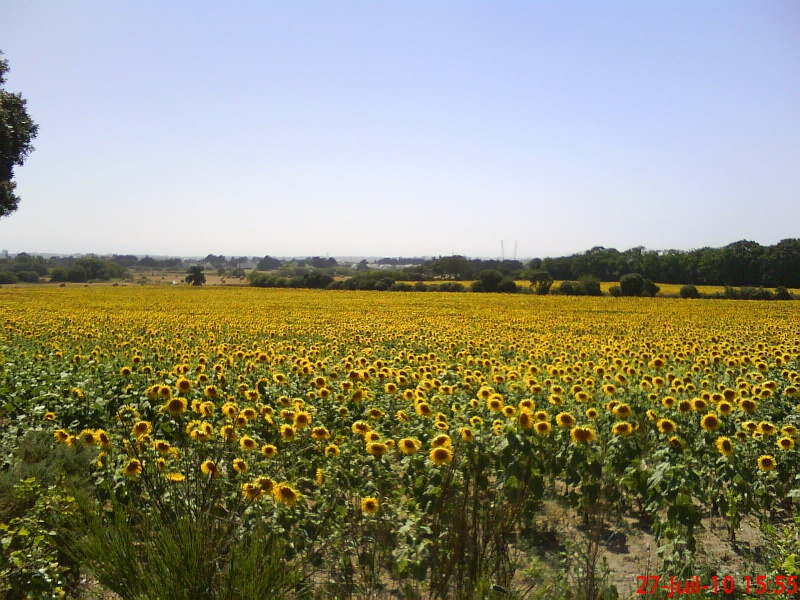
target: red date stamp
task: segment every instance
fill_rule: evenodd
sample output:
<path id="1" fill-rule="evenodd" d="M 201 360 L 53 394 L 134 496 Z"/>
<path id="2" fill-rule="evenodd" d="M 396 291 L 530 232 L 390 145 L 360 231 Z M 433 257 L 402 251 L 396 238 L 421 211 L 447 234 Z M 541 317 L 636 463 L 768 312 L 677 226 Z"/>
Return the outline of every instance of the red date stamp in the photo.
<path id="1" fill-rule="evenodd" d="M 675 596 L 706 594 L 721 595 L 732 595 L 738 590 L 746 594 L 795 595 L 798 591 L 798 576 L 789 576 L 777 575 L 773 577 L 762 575 L 753 577 L 745 575 L 740 583 L 732 576 L 726 576 L 722 577 L 712 576 L 707 583 L 702 582 L 698 576 L 687 579 L 681 579 L 671 576 L 669 577 L 651 576 L 637 576 L 638 585 L 637 594 L 642 595 L 652 595 L 662 592 L 666 592 L 666 597 L 671 598 Z"/>

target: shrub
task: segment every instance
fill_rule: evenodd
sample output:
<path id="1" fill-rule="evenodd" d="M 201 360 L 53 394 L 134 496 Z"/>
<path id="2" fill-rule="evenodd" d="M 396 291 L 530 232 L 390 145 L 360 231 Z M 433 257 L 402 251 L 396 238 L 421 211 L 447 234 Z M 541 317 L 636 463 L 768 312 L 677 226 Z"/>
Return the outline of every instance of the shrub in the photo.
<path id="1" fill-rule="evenodd" d="M 17 273 L 17 277 L 20 282 L 31 283 L 37 283 L 40 281 L 40 277 L 38 273 L 34 271 L 23 271 Z"/>
<path id="2" fill-rule="evenodd" d="M 576 296 L 583 295 L 583 289 L 580 283 L 576 281 L 565 280 L 561 282 L 556 290 L 556 293 L 562 295 L 567 295 Z"/>
<path id="3" fill-rule="evenodd" d="M 620 286 L 623 296 L 641 296 L 644 288 L 644 279 L 639 273 L 630 273 L 622 276 L 620 279 Z"/>
<path id="4" fill-rule="evenodd" d="M 620 286 L 619 285 L 615 285 L 609 288 L 609 294 L 613 297 L 621 297 L 622 295 L 622 291 Z"/>
<path id="5" fill-rule="evenodd" d="M 642 291 L 643 295 L 647 296 L 652 297 L 656 296 L 660 291 L 660 287 L 649 279 L 645 279 L 643 283 L 643 287 Z"/>
<path id="6" fill-rule="evenodd" d="M 14 273 L 5 271 L 7 272 L 0 272 L 0 284 L 10 284 L 17 283 L 18 280 L 16 275 Z"/>
<path id="7" fill-rule="evenodd" d="M 700 294 L 696 286 L 689 284 L 690 285 L 685 285 L 680 288 L 680 294 L 681 298 L 692 298 L 694 299 L 699 298 Z"/>
<path id="8" fill-rule="evenodd" d="M 790 300 L 793 298 L 787 288 L 783 286 L 780 286 L 775 289 L 775 300 Z"/>
<path id="9" fill-rule="evenodd" d="M 499 293 L 517 293 L 517 285 L 513 279 L 509 278 L 503 278 L 497 286 L 495 290 Z"/>
<path id="10" fill-rule="evenodd" d="M 600 281 L 598 278 L 591 275 L 584 275 L 579 278 L 579 283 L 582 291 L 582 295 L 595 296 L 602 296 Z"/>

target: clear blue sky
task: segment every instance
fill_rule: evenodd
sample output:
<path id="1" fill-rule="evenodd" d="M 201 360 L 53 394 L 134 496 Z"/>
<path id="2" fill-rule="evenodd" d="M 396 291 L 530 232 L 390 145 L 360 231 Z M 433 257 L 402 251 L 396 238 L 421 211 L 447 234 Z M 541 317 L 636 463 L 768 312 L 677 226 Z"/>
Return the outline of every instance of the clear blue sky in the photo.
<path id="1" fill-rule="evenodd" d="M 715 0 L 547 1 L 165 1 L 4 0 L 0 5 L 0 47 L 11 67 L 5 89 L 22 93 L 40 130 L 35 151 L 17 173 L 20 210 L 0 220 L 0 249 L 19 252 L 291 256 L 500 255 L 500 239 L 510 257 L 516 241 L 518 257 L 559 256 L 596 246 L 688 249 L 750 239 L 765 245 L 800 235 L 800 2 Z"/>

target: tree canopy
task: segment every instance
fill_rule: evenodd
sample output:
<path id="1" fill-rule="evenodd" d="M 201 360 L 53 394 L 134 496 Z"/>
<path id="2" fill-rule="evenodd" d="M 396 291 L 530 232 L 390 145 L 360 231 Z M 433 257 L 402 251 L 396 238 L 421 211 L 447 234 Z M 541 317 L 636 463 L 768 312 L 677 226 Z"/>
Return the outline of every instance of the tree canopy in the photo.
<path id="1" fill-rule="evenodd" d="M 15 193 L 16 184 L 13 180 L 14 168 L 22 165 L 27 157 L 33 150 L 32 141 L 38 133 L 38 126 L 31 119 L 26 110 L 26 100 L 18 93 L 12 93 L 4 90 L 5 76 L 9 69 L 8 61 L 3 58 L 0 51 L 0 217 L 6 216 L 17 209 L 19 199 Z"/>

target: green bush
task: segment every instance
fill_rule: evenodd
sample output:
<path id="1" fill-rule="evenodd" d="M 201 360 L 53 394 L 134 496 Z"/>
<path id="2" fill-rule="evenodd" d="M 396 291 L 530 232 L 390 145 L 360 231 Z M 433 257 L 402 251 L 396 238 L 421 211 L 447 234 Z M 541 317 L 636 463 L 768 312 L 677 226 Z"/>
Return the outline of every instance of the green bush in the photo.
<path id="1" fill-rule="evenodd" d="M 622 276 L 620 279 L 620 286 L 623 296 L 641 296 L 644 288 L 644 279 L 639 273 L 630 273 Z"/>
<path id="2" fill-rule="evenodd" d="M 700 297 L 699 291 L 696 286 L 689 284 L 690 285 L 685 285 L 680 288 L 680 294 L 681 298 L 690 298 L 695 299 Z"/>

